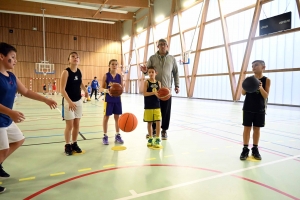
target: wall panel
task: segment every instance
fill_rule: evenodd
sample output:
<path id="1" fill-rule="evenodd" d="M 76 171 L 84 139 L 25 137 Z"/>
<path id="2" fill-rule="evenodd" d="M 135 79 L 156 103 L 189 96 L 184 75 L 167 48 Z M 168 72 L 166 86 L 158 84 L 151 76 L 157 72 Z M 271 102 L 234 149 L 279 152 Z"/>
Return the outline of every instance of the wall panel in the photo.
<path id="1" fill-rule="evenodd" d="M 104 74 L 108 72 L 108 63 L 110 59 L 117 59 L 121 65 L 121 39 L 120 37 L 121 27 L 118 22 L 114 25 L 59 19 L 45 18 L 46 41 L 46 59 L 55 65 L 55 73 L 44 76 L 43 74 L 35 74 L 35 63 L 40 62 L 44 59 L 43 48 L 43 34 L 42 17 L 7 14 L 0 13 L 0 42 L 5 42 L 14 45 L 17 49 L 17 57 L 18 63 L 12 71 L 23 82 L 26 87 L 30 88 L 30 79 L 32 79 L 32 90 L 42 92 L 42 84 L 51 81 L 57 81 L 57 90 L 59 91 L 60 76 L 63 70 L 68 67 L 68 56 L 70 52 L 77 51 L 80 57 L 80 63 L 79 68 L 83 75 L 83 83 L 86 84 L 92 81 L 94 76 L 97 76 L 100 83 Z M 11 28 L 14 33 L 8 33 Z M 36 32 L 31 28 L 37 27 Z M 73 40 L 75 36 L 78 40 Z"/>

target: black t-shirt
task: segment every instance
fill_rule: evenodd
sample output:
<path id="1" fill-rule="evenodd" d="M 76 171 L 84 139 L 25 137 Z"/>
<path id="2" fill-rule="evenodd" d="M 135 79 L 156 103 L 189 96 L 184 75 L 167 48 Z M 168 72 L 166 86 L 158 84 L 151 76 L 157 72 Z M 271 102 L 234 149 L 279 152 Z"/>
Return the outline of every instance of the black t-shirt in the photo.
<path id="1" fill-rule="evenodd" d="M 267 101 L 266 103 L 266 100 L 268 99 L 264 99 L 259 90 L 255 91 L 257 92 L 251 93 L 246 92 L 246 96 L 243 107 L 243 110 L 249 112 L 260 113 L 264 113 L 265 111 Z M 267 77 L 264 76 L 260 79 L 258 79 L 262 82 L 262 86 L 265 90 L 266 84 Z"/>
<path id="2" fill-rule="evenodd" d="M 82 81 L 82 75 L 80 70 L 78 68 L 76 72 L 72 72 L 70 68 L 66 68 L 66 69 L 68 72 L 68 77 L 65 89 L 70 99 L 74 102 L 79 101 L 81 98 L 81 88 L 80 88 Z"/>
<path id="3" fill-rule="evenodd" d="M 154 95 L 150 95 L 152 96 L 144 96 L 144 109 L 153 109 L 160 108 L 160 100 Z M 160 89 L 159 86 L 158 81 L 157 81 L 154 83 L 153 83 L 148 80 L 146 81 L 148 81 L 148 85 L 147 92 L 153 92 L 154 90 L 158 91 Z"/>

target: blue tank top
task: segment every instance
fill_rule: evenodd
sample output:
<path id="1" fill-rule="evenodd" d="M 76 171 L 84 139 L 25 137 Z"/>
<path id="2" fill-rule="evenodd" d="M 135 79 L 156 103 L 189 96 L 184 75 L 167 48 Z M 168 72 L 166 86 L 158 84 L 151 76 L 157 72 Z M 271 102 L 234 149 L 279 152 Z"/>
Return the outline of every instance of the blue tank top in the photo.
<path id="1" fill-rule="evenodd" d="M 15 97 L 17 90 L 17 85 L 16 78 L 14 74 L 8 71 L 9 76 L 8 77 L 0 73 L 0 104 L 1 104 L 6 107 L 12 109 L 13 107 Z M 0 127 L 8 127 L 12 122 L 11 118 L 8 116 L 4 114 L 0 113 Z"/>
<path id="2" fill-rule="evenodd" d="M 113 83 L 118 83 L 122 85 L 121 80 L 121 75 L 117 73 L 115 77 L 112 77 L 111 73 L 107 72 L 109 73 L 106 73 L 106 82 L 107 88 L 105 89 L 109 89 Z M 105 94 L 105 102 L 121 102 L 121 97 L 113 97 L 108 94 Z"/>

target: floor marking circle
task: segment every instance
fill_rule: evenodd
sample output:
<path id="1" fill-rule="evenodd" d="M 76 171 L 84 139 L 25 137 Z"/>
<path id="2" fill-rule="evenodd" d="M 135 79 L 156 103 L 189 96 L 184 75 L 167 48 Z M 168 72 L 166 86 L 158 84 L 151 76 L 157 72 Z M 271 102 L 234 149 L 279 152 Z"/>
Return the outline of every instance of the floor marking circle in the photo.
<path id="1" fill-rule="evenodd" d="M 127 147 L 123 146 L 115 146 L 111 148 L 111 150 L 116 151 L 122 151 L 127 149 Z"/>
<path id="2" fill-rule="evenodd" d="M 147 148 L 154 150 L 158 150 L 163 149 L 163 146 L 161 145 L 159 145 L 159 147 L 150 146 Z"/>

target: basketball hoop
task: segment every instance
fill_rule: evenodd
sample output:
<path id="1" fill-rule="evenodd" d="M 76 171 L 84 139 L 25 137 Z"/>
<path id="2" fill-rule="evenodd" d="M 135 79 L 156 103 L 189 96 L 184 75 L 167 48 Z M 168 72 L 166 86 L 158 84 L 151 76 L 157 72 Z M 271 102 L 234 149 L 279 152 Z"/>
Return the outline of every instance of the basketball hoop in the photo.
<path id="1" fill-rule="evenodd" d="M 47 70 L 43 69 L 45 70 L 42 71 L 44 76 L 48 75 L 47 74 Z"/>
<path id="2" fill-rule="evenodd" d="M 186 51 L 183 53 L 182 59 L 183 58 L 181 62 L 183 63 L 181 64 L 189 64 L 190 63 L 190 59 L 189 56 L 192 51 L 190 50 Z"/>

